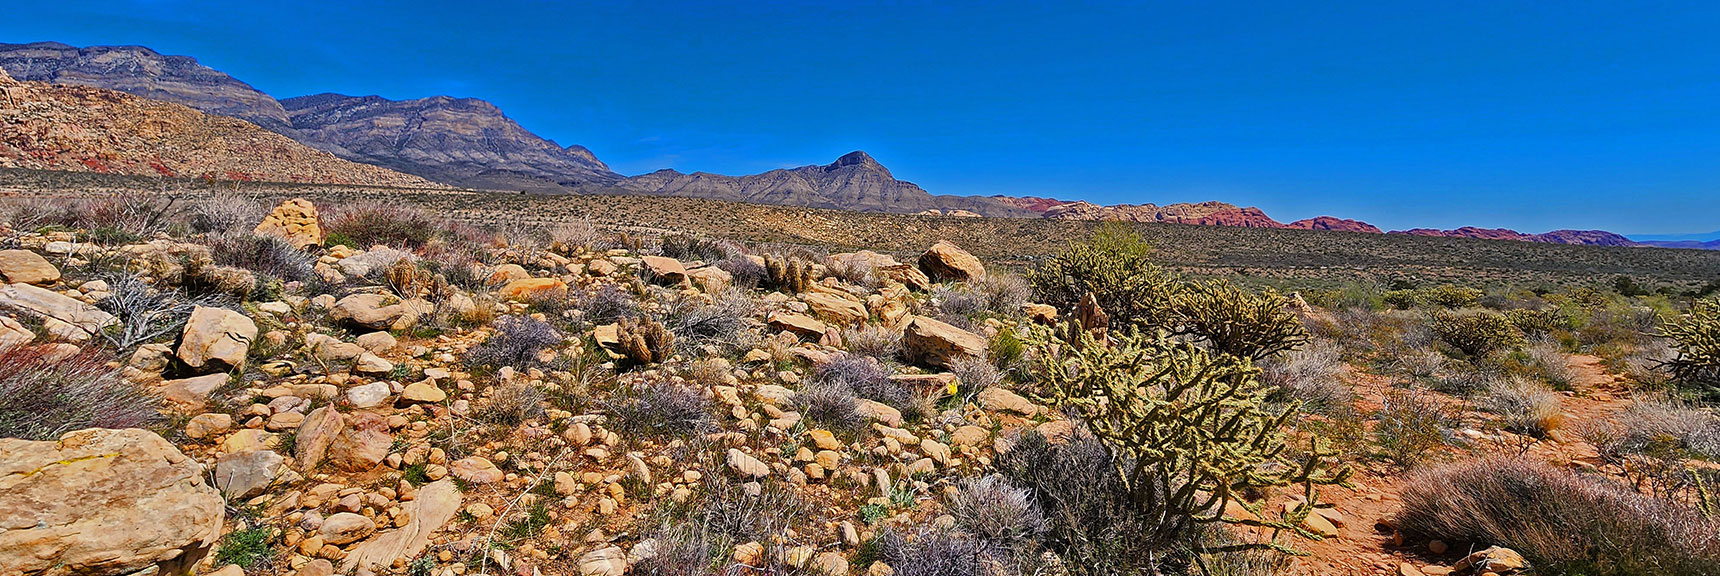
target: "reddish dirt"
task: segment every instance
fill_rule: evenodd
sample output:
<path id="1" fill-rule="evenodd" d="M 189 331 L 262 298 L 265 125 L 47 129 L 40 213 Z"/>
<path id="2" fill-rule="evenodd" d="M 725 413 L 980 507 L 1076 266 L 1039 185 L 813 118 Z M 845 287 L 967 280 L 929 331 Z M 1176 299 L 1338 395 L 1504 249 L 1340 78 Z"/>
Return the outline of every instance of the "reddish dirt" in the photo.
<path id="1" fill-rule="evenodd" d="M 1331 502 L 1346 521 L 1339 529 L 1339 537 L 1319 542 L 1293 542 L 1294 547 L 1310 554 L 1296 559 L 1289 573 L 1325 576 L 1380 575 L 1409 576 L 1447 574 L 1451 565 L 1471 551 L 1471 543 L 1451 543 L 1444 555 L 1430 552 L 1426 541 L 1397 542 L 1397 537 L 1387 525 L 1399 507 L 1398 490 L 1405 471 L 1386 462 L 1358 463 L 1352 481 L 1356 488 L 1331 487 L 1320 492 L 1322 501 Z M 1606 372 L 1598 357 L 1583 355 L 1571 357 L 1575 375 L 1572 392 L 1565 393 L 1562 403 L 1567 420 L 1549 439 L 1532 443 L 1525 453 L 1559 465 L 1581 462 L 1597 465 L 1596 450 L 1572 431 L 1583 422 L 1606 420 L 1629 405 L 1628 390 L 1623 379 Z M 1501 450 L 1517 451 L 1518 436 L 1486 426 L 1485 416 L 1465 413 L 1464 425 L 1486 431 L 1490 438 L 1473 442 L 1471 453 Z M 1376 410 L 1390 385 L 1386 378 L 1354 372 L 1351 377 L 1359 396 L 1358 408 L 1365 411 Z M 1452 457 L 1463 453 L 1453 449 Z"/>

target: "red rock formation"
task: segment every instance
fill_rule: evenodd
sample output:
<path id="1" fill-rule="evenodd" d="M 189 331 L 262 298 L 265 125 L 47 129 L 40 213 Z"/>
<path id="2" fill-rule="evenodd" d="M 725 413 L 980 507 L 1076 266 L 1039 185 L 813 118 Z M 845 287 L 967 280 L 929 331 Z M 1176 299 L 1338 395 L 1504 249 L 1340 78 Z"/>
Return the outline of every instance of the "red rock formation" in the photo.
<path id="1" fill-rule="evenodd" d="M 1340 218 L 1329 216 L 1320 216 L 1314 218 L 1299 220 L 1285 225 L 1289 228 L 1298 229 L 1336 231 L 1342 231 L 1377 234 L 1384 233 L 1380 228 L 1358 220 Z"/>

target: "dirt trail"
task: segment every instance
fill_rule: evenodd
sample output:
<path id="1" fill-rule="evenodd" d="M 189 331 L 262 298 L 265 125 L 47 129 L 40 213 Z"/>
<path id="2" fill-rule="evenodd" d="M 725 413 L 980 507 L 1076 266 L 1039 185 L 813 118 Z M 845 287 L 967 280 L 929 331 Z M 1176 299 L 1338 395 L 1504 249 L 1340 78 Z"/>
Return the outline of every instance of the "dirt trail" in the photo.
<path id="1" fill-rule="evenodd" d="M 1392 531 L 1385 527 L 1401 505 L 1398 492 L 1406 472 L 1385 462 L 1358 463 L 1353 481 L 1355 489 L 1335 487 L 1322 491 L 1322 500 L 1333 503 L 1346 522 L 1339 529 L 1339 537 L 1315 543 L 1297 542 L 1296 547 L 1311 554 L 1294 560 L 1290 573 L 1326 576 L 1388 575 L 1397 576 L 1436 576 L 1448 573 L 1451 565 L 1471 551 L 1468 543 L 1453 543 L 1443 555 L 1430 552 L 1426 542 L 1414 541 L 1396 543 Z M 1533 443 L 1525 453 L 1562 466 L 1579 461 L 1595 465 L 1597 457 L 1594 447 L 1583 441 L 1576 432 L 1583 423 L 1609 419 L 1629 405 L 1628 388 L 1623 379 L 1607 372 L 1600 359 L 1590 355 L 1571 356 L 1573 392 L 1562 393 L 1561 404 L 1566 417 L 1563 427 L 1548 439 Z M 1351 373 L 1358 397 L 1358 409 L 1375 410 L 1392 384 L 1388 379 L 1369 374 Z M 1487 431 L 1488 439 L 1476 442 L 1475 452 L 1503 449 L 1517 441 L 1517 436 L 1486 428 L 1484 418 L 1466 413 L 1465 425 Z"/>

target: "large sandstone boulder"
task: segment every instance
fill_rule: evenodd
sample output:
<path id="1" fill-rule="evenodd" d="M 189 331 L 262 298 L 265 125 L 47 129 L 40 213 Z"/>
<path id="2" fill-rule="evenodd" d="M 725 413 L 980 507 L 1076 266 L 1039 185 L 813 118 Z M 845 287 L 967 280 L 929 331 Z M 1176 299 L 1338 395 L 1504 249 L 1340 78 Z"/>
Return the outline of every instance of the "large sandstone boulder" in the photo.
<path id="1" fill-rule="evenodd" d="M 61 275 L 59 270 L 40 255 L 28 250 L 0 250 L 0 277 L 8 282 L 45 285 L 58 281 Z"/>
<path id="2" fill-rule="evenodd" d="M 935 367 L 949 367 L 957 360 L 964 358 L 983 358 L 986 347 L 985 339 L 973 333 L 931 318 L 916 316 L 909 320 L 904 327 L 903 338 L 903 349 L 910 362 Z"/>
<path id="3" fill-rule="evenodd" d="M 404 329 L 416 324 L 419 317 L 434 310 L 433 306 L 422 300 L 408 300 L 402 301 L 387 295 L 371 293 L 361 293 L 347 296 L 337 301 L 330 311 L 330 320 L 348 323 L 375 330 Z"/>
<path id="4" fill-rule="evenodd" d="M 642 256 L 640 260 L 643 267 L 653 276 L 667 283 L 678 284 L 684 282 L 687 278 L 687 271 L 683 263 L 676 259 L 658 256 Z"/>
<path id="5" fill-rule="evenodd" d="M 921 269 L 934 280 L 945 281 L 968 281 L 984 276 L 986 272 L 983 265 L 979 259 L 951 242 L 940 240 L 921 255 L 918 262 Z"/>
<path id="6" fill-rule="evenodd" d="M 255 234 L 279 237 L 298 248 L 321 245 L 324 240 L 324 234 L 320 226 L 317 210 L 309 200 L 298 198 L 285 201 L 275 207 L 254 230 Z"/>
<path id="7" fill-rule="evenodd" d="M 326 453 L 329 462 L 338 468 L 350 472 L 364 472 L 372 469 L 381 463 L 388 454 L 394 438 L 389 432 L 386 418 L 370 413 L 354 413 L 346 418 L 345 427 L 334 439 Z"/>
<path id="8" fill-rule="evenodd" d="M 15 319 L 8 316 L 0 316 L 0 351 L 4 351 L 10 348 L 30 343 L 35 339 L 35 334 Z"/>
<path id="9" fill-rule="evenodd" d="M 84 341 L 117 321 L 114 316 L 91 305 L 50 290 L 23 283 L 13 283 L 0 288 L 0 309 L 7 309 L 43 319 L 46 328 L 54 335 L 75 342 Z"/>
<path id="10" fill-rule="evenodd" d="M 187 574 L 220 540 L 225 504 L 218 490 L 204 483 L 202 467 L 155 433 L 136 429 L 119 430 L 91 429 L 67 433 L 57 441 L 0 440 L 0 575 L 97 576 L 131 574 L 152 569 L 161 574 Z"/>
<path id="11" fill-rule="evenodd" d="M 196 371 L 228 371 L 243 367 L 250 346 L 259 331 L 253 320 L 238 312 L 223 308 L 196 306 L 183 329 L 180 345 L 176 354 L 185 365 Z"/>

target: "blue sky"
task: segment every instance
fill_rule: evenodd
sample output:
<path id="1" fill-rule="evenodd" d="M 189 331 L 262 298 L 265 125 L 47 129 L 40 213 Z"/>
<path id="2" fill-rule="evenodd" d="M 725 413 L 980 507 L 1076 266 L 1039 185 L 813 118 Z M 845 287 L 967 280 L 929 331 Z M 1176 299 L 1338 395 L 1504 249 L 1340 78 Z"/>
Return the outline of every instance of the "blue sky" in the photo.
<path id="1" fill-rule="evenodd" d="M 936 193 L 1034 195 L 1112 203 L 1220 200 L 1260 207 L 1281 221 L 1326 214 L 1363 219 L 1386 228 L 1480 226 L 1523 229 L 1596 228 L 1634 234 L 1720 230 L 1720 2 L 1255 2 L 1056 3 L 778 2 L 749 3 L 343 2 L 333 3 L 11 1 L 0 19 L 0 42 L 55 40 L 77 45 L 136 44 L 197 58 L 281 98 L 322 91 L 410 98 L 441 94 L 487 98 L 529 129 L 562 144 L 584 144 L 619 171 L 631 174 L 666 167 L 734 174 L 830 161 L 852 149 L 868 150 L 896 174 Z"/>

